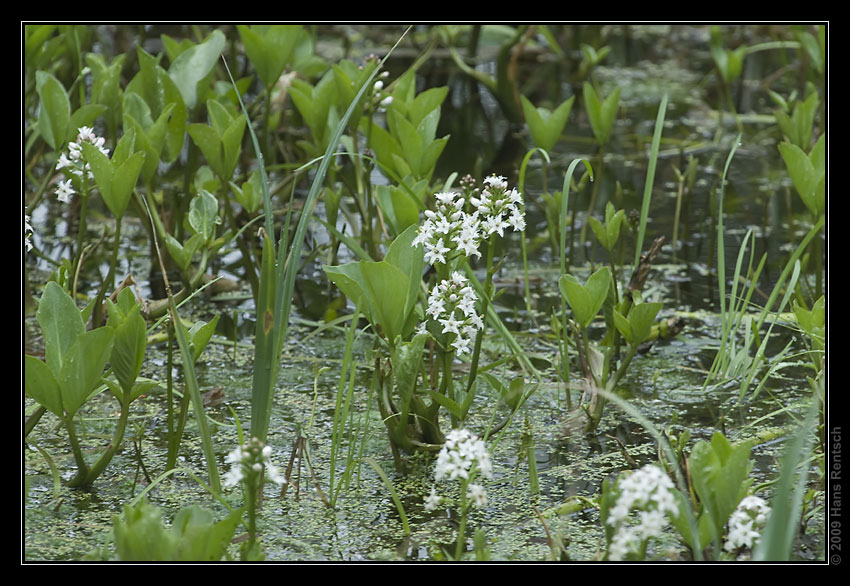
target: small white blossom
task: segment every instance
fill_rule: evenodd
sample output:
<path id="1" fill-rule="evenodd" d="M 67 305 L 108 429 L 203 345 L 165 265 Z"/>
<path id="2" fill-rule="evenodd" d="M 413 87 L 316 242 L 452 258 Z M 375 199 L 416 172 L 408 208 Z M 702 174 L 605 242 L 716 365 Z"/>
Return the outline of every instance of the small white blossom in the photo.
<path id="1" fill-rule="evenodd" d="M 484 507 L 487 503 L 487 497 L 484 488 L 479 484 L 469 484 L 468 488 L 467 497 L 472 503 L 474 505 L 478 507 Z"/>
<path id="2" fill-rule="evenodd" d="M 435 477 L 438 481 L 445 477 L 452 479 L 459 478 L 467 478 L 473 465 L 477 465 L 477 469 L 484 477 L 491 478 L 492 470 L 489 454 L 483 441 L 465 429 L 450 431 L 446 436 L 446 441 L 438 456 L 435 472 Z"/>
<path id="3" fill-rule="evenodd" d="M 723 548 L 727 551 L 733 552 L 743 547 L 752 548 L 758 541 L 760 537 L 760 531 L 765 525 L 771 509 L 764 500 L 759 497 L 751 495 L 743 498 L 729 519 L 727 537 Z"/>
<path id="4" fill-rule="evenodd" d="M 482 232 L 488 236 L 497 232 L 500 237 L 504 237 L 504 231 L 509 228 L 515 231 L 524 231 L 526 224 L 522 196 L 515 188 L 508 190 L 508 184 L 504 177 L 492 175 L 484 180 L 485 187 L 479 197 L 471 197 L 470 201 L 476 209 L 474 213 L 480 222 Z"/>
<path id="5" fill-rule="evenodd" d="M 61 153 L 56 164 L 56 170 L 66 169 L 70 173 L 80 178 L 86 177 L 92 181 L 93 177 L 89 164 L 85 160 L 81 146 L 83 142 L 89 142 L 98 148 L 105 156 L 109 157 L 109 152 L 105 147 L 105 138 L 95 135 L 93 128 L 83 126 L 78 129 L 78 134 L 75 142 L 68 143 L 68 153 Z M 68 203 L 71 196 L 75 193 L 69 180 L 60 183 L 56 192 L 57 198 L 64 203 Z"/>
<path id="6" fill-rule="evenodd" d="M 72 185 L 72 181 L 70 178 L 64 181 L 59 181 L 57 188 L 55 192 L 57 198 L 60 202 L 65 203 L 70 203 L 72 197 L 75 193 Z"/>
<path id="7" fill-rule="evenodd" d="M 440 496 L 436 494 L 436 489 L 432 486 L 430 494 L 425 498 L 425 511 L 430 512 L 436 510 L 440 504 L 442 500 Z"/>
<path id="8" fill-rule="evenodd" d="M 471 353 L 470 344 L 475 333 L 484 327 L 483 319 L 475 311 L 475 305 L 478 300 L 474 290 L 469 286 L 466 277 L 455 270 L 449 279 L 445 279 L 434 286 L 429 294 L 427 307 L 425 311 L 426 316 L 440 324 L 442 334 L 454 334 L 455 338 L 450 343 L 458 354 Z"/>
<path id="9" fill-rule="evenodd" d="M 480 242 L 480 237 L 478 223 L 474 216 L 466 214 L 463 210 L 465 199 L 455 192 L 442 192 L 434 195 L 437 201 L 436 210 L 426 210 L 424 214 L 425 220 L 419 228 L 417 236 L 413 241 L 413 246 L 423 245 L 425 252 L 425 260 L 430 264 L 447 264 L 451 251 L 460 250 L 467 256 L 480 256 L 478 249 Z"/>
<path id="10" fill-rule="evenodd" d="M 223 476 L 223 486 L 235 486 L 244 480 L 257 480 L 265 470 L 265 477 L 277 484 L 283 484 L 287 481 L 280 473 L 279 469 L 271 462 L 272 449 L 257 438 L 253 438 L 238 446 L 225 457 L 225 462 L 232 464 L 231 469 Z"/>
<path id="11" fill-rule="evenodd" d="M 649 539 L 661 535 L 667 523 L 667 516 L 674 517 L 678 515 L 678 507 L 674 493 L 675 488 L 668 475 L 657 466 L 649 464 L 640 469 L 620 476 L 615 486 L 618 496 L 613 506 L 609 509 L 606 523 L 616 529 L 608 547 L 608 558 L 612 561 L 625 560 L 628 553 L 638 551 L 640 545 Z M 630 516 L 633 510 L 638 511 L 635 525 Z"/>

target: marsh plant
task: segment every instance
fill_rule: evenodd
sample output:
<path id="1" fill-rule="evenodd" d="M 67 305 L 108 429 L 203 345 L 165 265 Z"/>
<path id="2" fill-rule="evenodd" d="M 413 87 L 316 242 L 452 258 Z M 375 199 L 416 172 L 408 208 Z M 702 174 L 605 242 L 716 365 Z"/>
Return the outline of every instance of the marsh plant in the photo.
<path id="1" fill-rule="evenodd" d="M 452 559 L 464 559 L 471 533 L 477 559 L 486 558 L 486 527 L 468 531 L 475 510 L 486 506 L 496 444 L 532 394 L 550 386 L 566 391 L 567 407 L 555 400 L 562 436 L 602 437 L 606 410 L 615 402 L 653 434 L 662 456 L 657 464 L 613 470 L 590 504 L 598 508 L 607 560 L 653 560 L 670 543 L 697 559 L 788 558 L 799 517 L 808 458 L 823 458 L 811 432 L 793 435 L 771 503 L 754 494 L 750 440 L 710 430 L 697 442 L 685 431 L 675 437 L 675 450 L 618 394 L 647 343 L 678 332 L 669 326 L 677 311 L 653 280 L 666 235 L 650 233 L 654 183 L 669 94 L 661 96 L 647 157 L 637 156 L 645 184 L 638 211 L 620 185 L 610 194 L 601 177 L 619 173 L 625 107 L 636 113 L 625 86 L 605 84 L 599 65 L 613 57 L 604 34 L 581 36 L 574 64 L 553 27 L 453 25 L 398 30 L 383 56 L 354 56 L 325 58 L 318 27 L 279 25 L 192 28 L 192 39 L 159 35 L 154 55 L 139 41 L 131 54 L 106 58 L 89 26 L 35 25 L 24 27 L 26 200 L 22 215 L 24 259 L 40 269 L 24 273 L 25 301 L 45 342 L 24 355 L 25 442 L 49 462 L 55 491 L 92 487 L 120 452 L 138 400 L 163 401 L 165 462 L 112 523 L 116 556 L 123 560 L 215 560 L 226 558 L 238 526 L 245 525 L 238 556 L 247 561 L 264 557 L 260 534 L 265 484 L 288 486 L 294 461 L 307 463 L 323 504 L 334 509 L 358 487 L 360 462 L 369 463 L 390 491 L 408 539 L 412 533 L 391 476 L 367 451 L 375 406 L 397 474 L 406 474 L 423 457 L 435 466 L 425 511 L 459 520 Z M 751 227 L 740 242 L 732 279 L 726 270 L 725 185 L 741 136 L 737 136 L 711 198 L 716 243 L 707 262 L 719 301 L 720 341 L 701 392 L 706 403 L 734 382 L 741 410 L 766 391 L 772 378 L 796 365 L 790 340 L 773 357 L 768 354 L 784 326 L 798 336 L 813 397 L 807 421 L 824 423 L 827 336 L 824 273 L 827 144 L 820 80 L 825 70 L 825 31 L 794 30 L 793 40 L 727 49 L 725 31 L 713 28 L 708 48 L 730 110 L 749 55 L 771 49 L 803 53 L 813 69 L 799 69 L 799 90 L 774 98 L 778 158 L 804 213 L 788 215 L 793 235 L 773 288 L 752 316 L 768 257 L 756 258 L 757 232 Z M 228 453 L 216 442 L 234 426 L 211 419 L 195 366 L 215 336 L 220 317 L 187 320 L 198 298 L 226 269 L 245 287 L 252 341 L 249 432 L 236 425 L 237 447 Z M 284 473 L 272 462 L 273 409 L 294 404 L 280 378 L 295 321 L 321 332 L 344 332 L 345 342 L 332 414 L 329 471 L 310 458 L 310 437 L 321 425 L 299 426 L 289 466 Z M 500 147 L 528 138 L 532 145 L 518 169 L 482 159 L 465 166 L 441 159 L 451 137 L 442 110 L 458 107 L 454 85 L 423 86 L 420 67 L 435 48 L 447 49 L 450 66 L 489 95 L 512 129 Z M 230 512 L 220 521 L 198 506 L 184 507 L 166 526 L 161 510 L 143 498 L 177 472 L 191 477 Z M 558 275 L 547 285 L 557 294 L 549 331 L 539 327 L 530 290 L 528 252 L 546 242 Z M 296 279 L 308 266 L 322 267 L 323 286 L 337 294 L 324 306 L 298 316 Z M 530 47 L 574 71 L 551 97 L 543 91 L 548 64 L 526 80 L 517 75 Z M 585 124 L 583 140 L 596 148 L 594 156 L 569 160 L 559 193 L 547 187 L 573 123 Z M 525 312 L 514 306 L 510 325 L 498 296 L 500 270 L 522 261 Z M 698 154 L 721 149 L 721 123 L 715 143 L 694 147 L 679 136 L 672 140 L 689 158 L 687 174 L 679 173 L 679 201 L 704 168 Z M 528 461 L 530 495 L 543 498 L 536 468 L 533 410 L 527 409 L 518 462 Z M 46 420 L 60 429 L 71 456 L 57 467 L 32 430 Z M 402 71 L 385 65 L 409 34 L 427 50 Z M 134 261 L 137 248 L 151 264 L 150 298 L 144 298 L 131 274 L 118 274 Z M 154 344 L 163 344 L 165 381 L 141 375 Z M 187 433 L 198 437 L 205 478 L 183 463 Z M 472 62 L 483 37 L 495 51 L 491 70 Z M 89 413 L 101 402 L 111 409 L 96 433 L 89 433 Z M 55 248 L 43 218 L 56 214 L 64 230 Z M 531 157 L 541 158 L 541 182 L 525 187 Z M 315 368 L 314 409 L 319 403 L 319 377 L 330 364 Z M 544 222 L 525 210 L 539 200 Z M 575 240 L 594 254 L 581 262 Z"/>
<path id="2" fill-rule="evenodd" d="M 238 446 L 226 456 L 225 462 L 231 464 L 231 469 L 223 476 L 223 487 L 241 486 L 245 503 L 244 507 L 247 518 L 245 522 L 248 537 L 241 547 L 241 558 L 247 560 L 262 559 L 262 555 L 257 526 L 263 483 L 267 480 L 278 485 L 284 485 L 287 481 L 279 469 L 272 461 L 272 448 L 257 438 L 253 437 Z"/>
<path id="3" fill-rule="evenodd" d="M 472 507 L 481 508 L 487 505 L 486 490 L 481 481 L 492 478 L 492 466 L 489 453 L 485 442 L 464 428 L 451 430 L 446 435 L 446 440 L 437 457 L 434 470 L 434 485 L 425 500 L 425 511 L 432 512 L 455 502 L 460 518 L 454 560 L 460 560 L 466 547 L 466 531 L 469 513 Z M 457 481 L 456 499 L 437 492 L 436 483 Z"/>

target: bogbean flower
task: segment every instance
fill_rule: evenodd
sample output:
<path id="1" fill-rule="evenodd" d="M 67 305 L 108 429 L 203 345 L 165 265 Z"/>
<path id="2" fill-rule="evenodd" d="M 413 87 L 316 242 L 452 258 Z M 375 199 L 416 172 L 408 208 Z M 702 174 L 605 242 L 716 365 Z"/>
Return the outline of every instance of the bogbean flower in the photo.
<path id="1" fill-rule="evenodd" d="M 425 220 L 420 227 L 417 235 L 413 242 L 413 246 L 423 245 L 425 252 L 425 260 L 430 264 L 440 263 L 447 264 L 448 255 L 454 250 L 461 249 L 467 257 L 473 255 L 480 257 L 478 249 L 480 242 L 480 235 L 478 223 L 475 215 L 469 215 L 463 211 L 465 199 L 457 193 L 451 192 L 444 192 L 435 194 L 437 201 L 436 210 L 425 210 Z"/>
<path id="2" fill-rule="evenodd" d="M 286 481 L 277 467 L 270 461 L 272 448 L 257 438 L 252 438 L 243 444 L 237 447 L 225 457 L 225 462 L 232 464 L 231 468 L 223 477 L 223 486 L 235 486 L 244 480 L 259 480 L 261 472 L 265 471 L 265 477 L 279 485 L 284 484 Z"/>
<path id="3" fill-rule="evenodd" d="M 438 455 L 435 467 L 435 481 L 439 482 L 445 479 L 468 481 L 477 473 L 488 479 L 492 477 L 492 466 L 487 448 L 483 441 L 466 429 L 451 430 L 446 436 L 446 440 Z M 480 507 L 486 505 L 487 501 L 486 493 L 483 486 L 479 484 L 471 483 L 467 486 L 466 498 L 474 505 Z M 434 510 L 443 499 L 436 494 L 436 488 L 432 487 L 431 493 L 425 500 L 425 507 L 427 511 Z"/>
<path id="4" fill-rule="evenodd" d="M 470 345 L 477 330 L 481 330 L 484 326 L 482 317 L 477 314 L 475 308 L 477 296 L 464 275 L 456 271 L 447 279 L 443 280 L 433 287 L 429 295 L 428 304 L 425 314 L 440 325 L 442 333 L 455 334 L 455 338 L 451 343 L 458 354 L 470 353 Z"/>
<path id="5" fill-rule="evenodd" d="M 667 515 L 674 517 L 678 515 L 678 507 L 674 494 L 674 486 L 671 480 L 659 467 L 649 464 L 642 468 L 619 478 L 616 487 L 619 493 L 616 502 L 609 512 L 606 523 L 616 529 L 608 549 L 608 556 L 611 561 L 619 561 L 625 559 L 628 554 L 638 550 L 641 544 L 650 538 L 660 535 L 667 523 Z M 638 511 L 636 519 L 631 516 L 633 509 Z"/>
<path id="6" fill-rule="evenodd" d="M 729 519 L 727 538 L 723 548 L 727 551 L 733 552 L 743 547 L 751 548 L 759 541 L 760 531 L 765 525 L 771 509 L 764 500 L 756 496 L 746 496 L 739 504 Z"/>
<path id="7" fill-rule="evenodd" d="M 90 180 L 94 179 L 89 164 L 85 161 L 81 144 L 85 142 L 89 142 L 96 146 L 104 155 L 109 156 L 108 150 L 104 147 L 105 139 L 96 135 L 91 127 L 79 127 L 76 141 L 68 143 L 68 153 L 61 153 L 56 166 L 57 170 L 66 169 L 74 176 L 81 178 L 85 176 Z M 73 179 L 69 178 L 65 181 L 60 181 L 55 192 L 58 200 L 64 203 L 68 203 L 75 192 L 72 183 Z"/>
<path id="8" fill-rule="evenodd" d="M 526 225 L 522 195 L 514 188 L 508 189 L 508 184 L 504 177 L 492 175 L 483 180 L 484 188 L 480 193 L 480 197 L 470 197 L 470 202 L 475 209 L 474 213 L 480 223 L 482 233 L 487 236 L 497 232 L 502 238 L 506 229 L 510 228 L 516 231 L 524 231 Z"/>

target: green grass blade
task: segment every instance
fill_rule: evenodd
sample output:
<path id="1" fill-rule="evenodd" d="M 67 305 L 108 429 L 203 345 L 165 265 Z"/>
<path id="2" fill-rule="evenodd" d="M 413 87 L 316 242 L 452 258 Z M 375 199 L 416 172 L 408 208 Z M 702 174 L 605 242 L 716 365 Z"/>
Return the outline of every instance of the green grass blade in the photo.
<path id="1" fill-rule="evenodd" d="M 790 560 L 795 536 L 799 525 L 802 503 L 808 471 L 807 465 L 813 444 L 813 430 L 816 424 L 820 401 L 818 397 L 813 396 L 805 421 L 789 444 L 783 457 L 782 469 L 777 488 L 771 503 L 771 513 L 764 531 L 753 553 L 753 561 L 781 561 Z"/>
<path id="2" fill-rule="evenodd" d="M 668 98 L 666 92 L 661 101 L 657 116 L 648 164 L 642 205 L 638 235 L 635 251 L 634 266 L 638 266 L 642 249 L 649 209 L 656 166 L 660 144 L 662 130 L 665 117 Z"/>

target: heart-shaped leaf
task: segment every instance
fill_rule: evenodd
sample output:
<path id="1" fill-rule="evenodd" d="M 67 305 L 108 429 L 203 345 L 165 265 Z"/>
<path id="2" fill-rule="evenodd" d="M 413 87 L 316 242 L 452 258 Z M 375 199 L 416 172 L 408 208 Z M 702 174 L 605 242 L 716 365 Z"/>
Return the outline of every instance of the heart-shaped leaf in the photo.
<path id="1" fill-rule="evenodd" d="M 601 267 L 588 278 L 587 283 L 583 286 L 573 275 L 565 274 L 560 278 L 559 285 L 562 293 L 573 312 L 573 317 L 582 329 L 588 327 L 605 302 L 611 280 L 611 275 L 609 267 Z"/>

